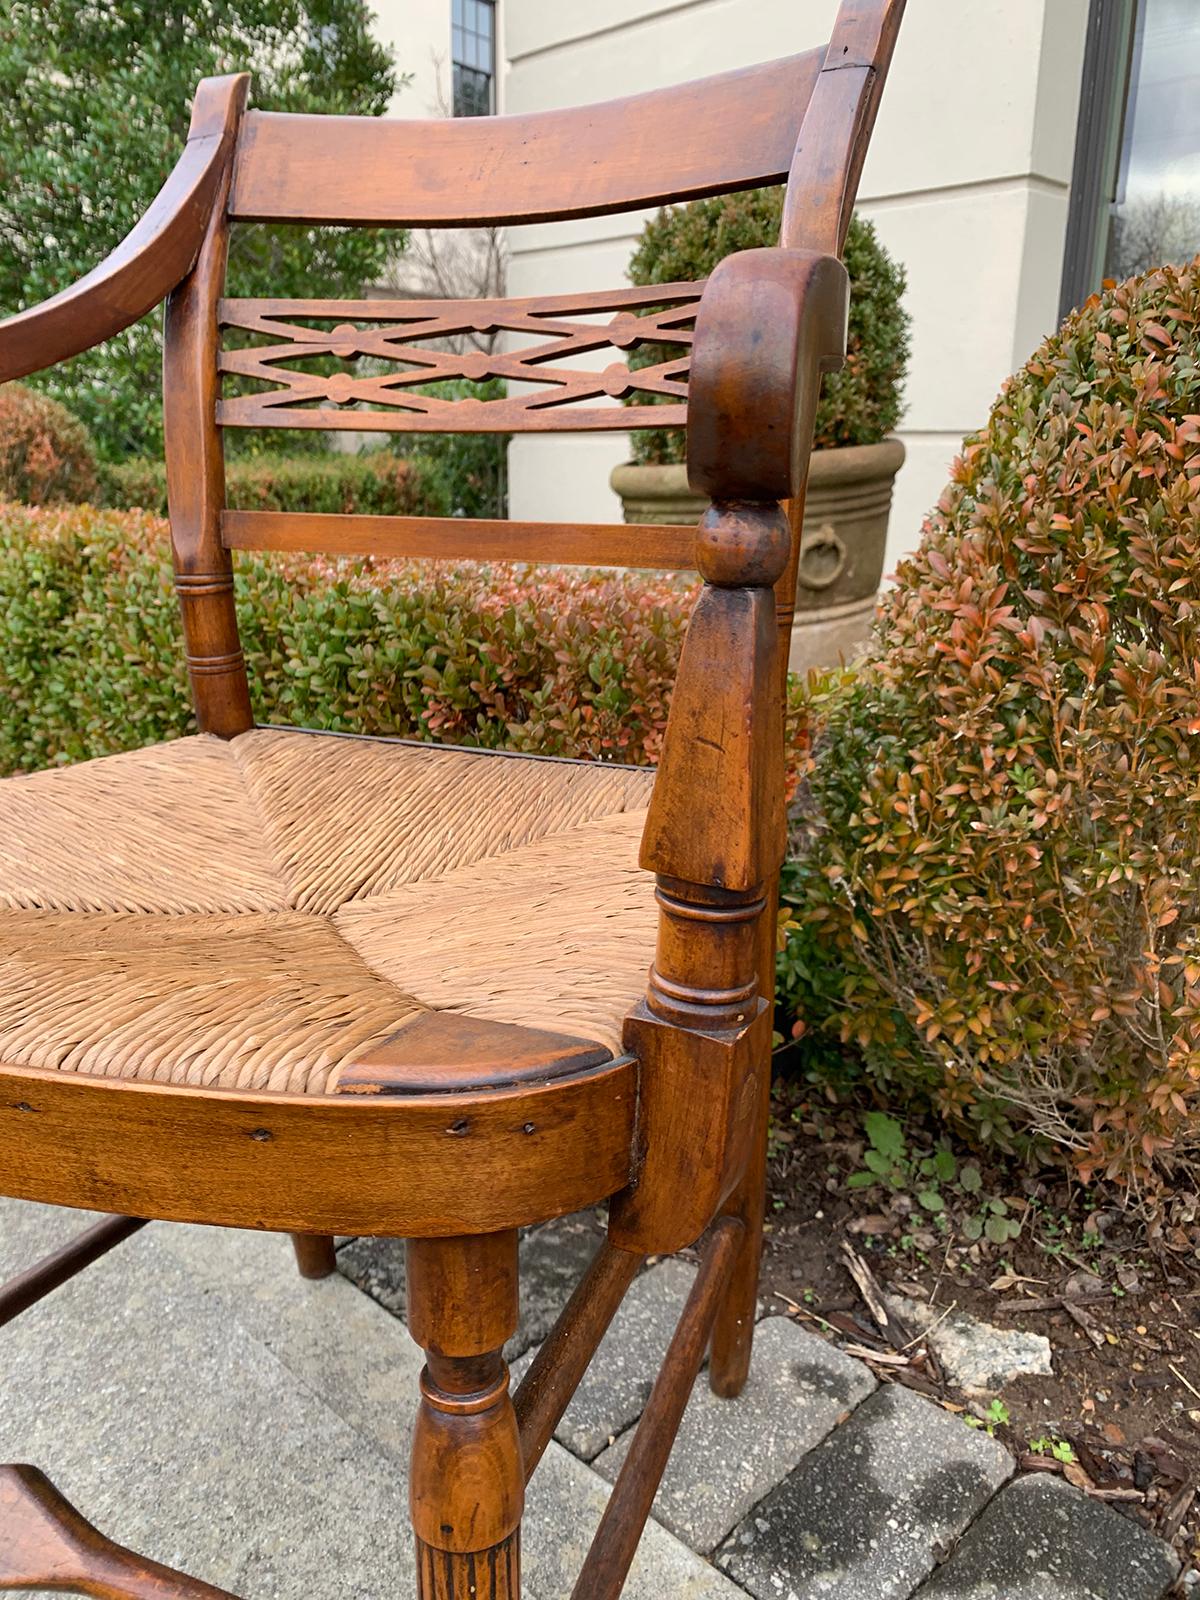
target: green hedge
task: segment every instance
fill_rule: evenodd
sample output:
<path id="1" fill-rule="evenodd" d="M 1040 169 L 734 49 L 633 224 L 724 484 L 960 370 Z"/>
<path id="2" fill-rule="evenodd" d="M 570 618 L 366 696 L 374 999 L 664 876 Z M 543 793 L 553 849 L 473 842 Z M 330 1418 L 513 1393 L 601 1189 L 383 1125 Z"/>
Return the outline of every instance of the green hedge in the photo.
<path id="1" fill-rule="evenodd" d="M 452 510 L 444 484 L 430 468 L 381 451 L 366 455 L 341 454 L 232 458 L 226 467 L 228 505 L 241 510 L 287 510 L 301 512 L 412 515 L 443 515 Z M 164 516 L 167 512 L 166 469 L 161 459 L 133 458 L 117 464 L 100 463 L 99 499 L 111 509 L 144 509 Z"/>
<path id="2" fill-rule="evenodd" d="M 258 720 L 332 729 L 409 736 L 482 746 L 647 762 L 656 758 L 692 595 L 690 584 L 677 578 L 575 571 L 250 556 L 237 559 L 237 592 Z M 140 746 L 184 733 L 193 727 L 165 524 L 150 513 L 0 504 L 0 772 L 34 769 Z"/>

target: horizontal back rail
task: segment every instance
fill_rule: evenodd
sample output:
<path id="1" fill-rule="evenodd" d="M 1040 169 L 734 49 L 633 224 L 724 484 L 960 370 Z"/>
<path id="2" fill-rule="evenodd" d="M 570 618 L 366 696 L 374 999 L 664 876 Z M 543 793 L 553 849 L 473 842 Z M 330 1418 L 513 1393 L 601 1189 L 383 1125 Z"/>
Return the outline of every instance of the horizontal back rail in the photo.
<path id="1" fill-rule="evenodd" d="M 309 429 L 332 431 L 403 433 L 434 432 L 493 433 L 527 433 L 621 431 L 647 428 L 684 427 L 687 423 L 687 404 L 619 408 L 613 405 L 537 410 L 513 397 L 495 401 L 477 400 L 444 401 L 427 410 L 377 410 L 366 406 L 356 409 L 332 403 L 307 409 L 273 402 L 262 395 L 247 395 L 219 401 L 216 410 L 218 424 L 225 427 Z M 339 391 L 352 400 L 354 391 Z"/>
<path id="2" fill-rule="evenodd" d="M 221 536 L 225 549 L 290 552 L 336 556 L 369 554 L 377 557 L 519 562 L 574 566 L 687 571 L 696 569 L 694 525 L 550 523 L 478 519 L 225 510 L 221 518 Z"/>
<path id="3" fill-rule="evenodd" d="M 528 223 L 620 211 L 782 181 L 788 175 L 799 129 L 826 52 L 820 50 L 594 106 L 506 117 L 417 120 L 248 112 L 242 124 L 229 211 L 235 220 L 399 226 L 469 226 Z"/>

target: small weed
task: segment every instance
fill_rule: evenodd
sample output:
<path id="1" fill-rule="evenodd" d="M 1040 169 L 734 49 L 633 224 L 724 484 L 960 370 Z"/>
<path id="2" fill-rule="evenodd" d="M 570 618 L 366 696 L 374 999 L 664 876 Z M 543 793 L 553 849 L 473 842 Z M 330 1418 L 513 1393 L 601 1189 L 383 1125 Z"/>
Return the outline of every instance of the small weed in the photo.
<path id="1" fill-rule="evenodd" d="M 969 1414 L 964 1415 L 964 1420 L 968 1427 L 985 1431 L 989 1437 L 994 1437 L 997 1428 L 1008 1424 L 1010 1420 L 1010 1413 L 1003 1401 L 997 1398 L 992 1401 L 984 1417 L 980 1418 Z"/>
<path id="2" fill-rule="evenodd" d="M 1000 1247 L 1018 1237 L 1022 1225 L 1004 1199 L 983 1195 L 983 1180 L 979 1165 L 971 1160 L 961 1163 L 947 1146 L 941 1143 L 928 1153 L 911 1150 L 902 1124 L 884 1112 L 866 1112 L 862 1120 L 868 1146 L 863 1155 L 863 1168 L 847 1178 L 849 1188 L 862 1189 L 881 1186 L 894 1192 L 910 1194 L 918 1207 L 925 1212 L 939 1232 L 946 1233 L 952 1226 L 947 1200 L 960 1201 L 959 1226 L 963 1237 L 970 1242 L 985 1239 Z M 902 1248 L 911 1248 L 912 1234 L 905 1235 L 900 1241 Z"/>
<path id="3" fill-rule="evenodd" d="M 1049 1454 L 1054 1460 L 1062 1464 L 1074 1464 L 1077 1458 L 1073 1448 L 1069 1441 L 1061 1440 L 1048 1436 L 1042 1436 L 1029 1442 L 1029 1448 L 1032 1453 L 1039 1455 Z"/>

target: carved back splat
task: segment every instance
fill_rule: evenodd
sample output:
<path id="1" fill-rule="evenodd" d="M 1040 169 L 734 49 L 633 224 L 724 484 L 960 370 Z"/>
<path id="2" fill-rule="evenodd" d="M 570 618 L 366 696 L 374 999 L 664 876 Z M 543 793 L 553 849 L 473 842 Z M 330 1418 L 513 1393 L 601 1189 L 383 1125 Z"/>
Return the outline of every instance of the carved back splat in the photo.
<path id="1" fill-rule="evenodd" d="M 269 341 L 221 351 L 221 373 L 276 386 L 269 390 L 228 395 L 218 403 L 217 421 L 224 426 L 375 430 L 499 432 L 639 428 L 684 425 L 692 327 L 703 283 L 681 283 L 567 296 L 469 301 L 308 301 L 223 299 L 218 310 L 220 324 Z M 419 392 L 422 387 L 452 379 L 485 380 L 491 377 L 538 387 L 498 399 L 451 399 Z M 614 359 L 595 371 L 561 363 L 601 351 L 626 352 L 646 343 L 676 345 L 674 358 L 635 370 Z M 461 353 L 429 345 L 462 334 L 508 332 L 534 341 L 517 349 Z M 612 402 L 634 394 L 663 397 L 676 403 L 632 405 L 618 409 Z M 334 357 L 343 365 L 333 374 L 310 371 L 303 364 L 319 357 Z M 606 312 L 615 313 L 603 324 L 578 320 Z"/>

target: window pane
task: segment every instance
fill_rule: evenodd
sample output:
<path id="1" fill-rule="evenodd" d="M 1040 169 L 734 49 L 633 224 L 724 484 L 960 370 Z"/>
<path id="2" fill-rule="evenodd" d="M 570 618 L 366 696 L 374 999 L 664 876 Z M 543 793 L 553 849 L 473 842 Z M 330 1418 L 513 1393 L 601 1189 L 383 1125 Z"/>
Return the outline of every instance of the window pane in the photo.
<path id="1" fill-rule="evenodd" d="M 1115 196 L 1111 204 L 1104 276 L 1121 279 L 1162 263 L 1189 261 L 1200 249 L 1200 9 L 1195 0 L 1142 0 L 1138 7 L 1122 147 Z"/>
<path id="2" fill-rule="evenodd" d="M 491 111 L 490 75 L 456 64 L 454 68 L 454 115 L 459 116 L 489 115 Z"/>
<path id="3" fill-rule="evenodd" d="M 494 45 L 493 40 L 494 7 L 483 0 L 454 0 L 452 36 L 453 90 L 453 111 L 456 116 L 489 115 L 493 110 Z"/>

